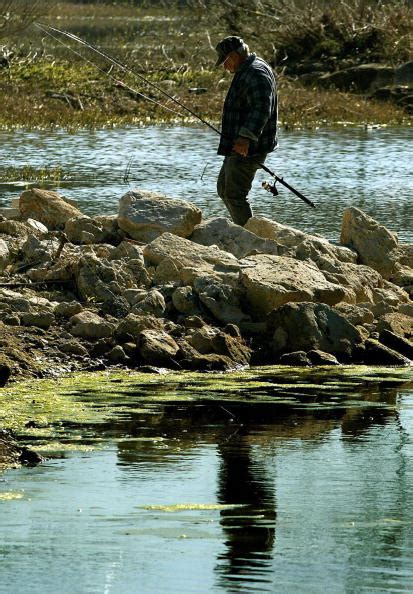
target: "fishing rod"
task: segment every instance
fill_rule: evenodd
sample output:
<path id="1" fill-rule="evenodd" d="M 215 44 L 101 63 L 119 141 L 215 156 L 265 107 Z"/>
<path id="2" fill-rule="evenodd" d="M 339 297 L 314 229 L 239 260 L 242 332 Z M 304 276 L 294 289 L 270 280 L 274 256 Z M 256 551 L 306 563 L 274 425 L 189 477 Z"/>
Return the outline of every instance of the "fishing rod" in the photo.
<path id="1" fill-rule="evenodd" d="M 51 32 L 63 35 L 91 50 L 122 70 L 124 72 L 140 80 L 160 93 L 165 96 L 222 137 L 222 132 L 213 125 L 180 101 L 159 86 L 133 70 L 108 53 L 72 33 L 59 29 L 43 23 L 36 22 L 35 25 L 45 33 L 54 39 L 60 41 Z M 314 208 L 316 207 L 314 203 L 263 164 L 256 161 L 259 166 L 274 179 L 274 183 L 263 182 L 262 187 L 275 196 L 279 194 L 275 184 L 278 182 L 309 205 Z M 65 47 L 96 67 L 99 70 L 114 79 L 110 73 L 102 69 L 93 62 L 84 57 L 69 46 L 63 43 Z M 139 95 L 160 106 L 171 111 L 175 112 L 166 106 L 138 92 Z M 132 91 L 136 92 L 121 81 L 115 79 L 118 83 Z M 182 114 L 177 114 L 182 117 Z"/>

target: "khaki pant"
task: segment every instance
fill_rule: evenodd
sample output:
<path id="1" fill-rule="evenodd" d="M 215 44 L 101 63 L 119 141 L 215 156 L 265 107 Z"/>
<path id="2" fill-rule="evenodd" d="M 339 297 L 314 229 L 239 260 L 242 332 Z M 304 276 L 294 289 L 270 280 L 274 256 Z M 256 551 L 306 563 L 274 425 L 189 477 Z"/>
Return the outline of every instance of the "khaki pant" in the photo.
<path id="1" fill-rule="evenodd" d="M 225 158 L 218 177 L 217 184 L 217 190 L 218 194 L 223 201 L 229 212 L 233 221 L 237 224 L 243 226 L 252 216 L 252 210 L 247 197 L 252 185 L 253 180 L 260 163 L 264 163 L 267 155 L 263 154 L 252 157 L 243 157 L 235 153 Z"/>

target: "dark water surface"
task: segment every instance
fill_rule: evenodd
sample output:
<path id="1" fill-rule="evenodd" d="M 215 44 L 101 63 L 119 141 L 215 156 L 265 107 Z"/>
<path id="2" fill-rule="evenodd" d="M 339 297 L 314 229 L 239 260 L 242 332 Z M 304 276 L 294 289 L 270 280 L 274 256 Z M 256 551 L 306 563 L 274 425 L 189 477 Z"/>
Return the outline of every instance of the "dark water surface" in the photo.
<path id="1" fill-rule="evenodd" d="M 219 389 L 211 376 L 187 382 L 182 378 L 166 385 L 161 378 L 136 386 L 132 376 L 123 383 L 113 379 L 112 391 L 106 386 L 81 391 L 73 384 L 71 395 L 111 413 L 102 423 L 69 424 L 65 428 L 67 443 L 98 444 L 100 449 L 67 452 L 64 458 L 50 459 L 37 468 L 6 472 L 0 479 L 0 591 L 8 594 L 143 593 L 257 592 L 304 593 L 413 592 L 413 371 L 383 370 L 300 372 L 265 369 L 226 378 Z M 20 499 L 1 499 L 4 492 L 16 494 Z"/>
<path id="2" fill-rule="evenodd" d="M 0 177 L 6 168 L 27 165 L 40 168 L 61 166 L 65 177 L 59 188 L 69 198 L 78 200 L 81 210 L 90 215 L 116 212 L 119 198 L 130 188 L 138 187 L 193 201 L 202 209 L 205 217 L 222 215 L 226 212 L 215 192 L 216 179 L 222 159 L 216 155 L 217 136 L 207 128 L 153 127 L 78 132 L 72 136 L 65 131 L 47 132 L 0 132 Z M 269 177 L 263 173 L 258 173 L 251 195 L 255 214 L 266 216 L 308 232 L 316 232 L 336 241 L 339 237 L 343 210 L 350 205 L 358 206 L 397 233 L 402 241 L 413 242 L 413 207 L 412 132 L 411 128 L 381 129 L 348 128 L 339 130 L 281 132 L 280 149 L 269 157 L 267 164 L 319 206 L 315 211 L 286 190 L 281 189 L 281 195 L 276 198 L 261 188 L 261 181 Z M 11 198 L 19 197 L 21 186 L 14 184 L 0 184 L 0 206 L 7 206 Z M 130 171 L 126 184 L 124 178 L 129 163 Z"/>

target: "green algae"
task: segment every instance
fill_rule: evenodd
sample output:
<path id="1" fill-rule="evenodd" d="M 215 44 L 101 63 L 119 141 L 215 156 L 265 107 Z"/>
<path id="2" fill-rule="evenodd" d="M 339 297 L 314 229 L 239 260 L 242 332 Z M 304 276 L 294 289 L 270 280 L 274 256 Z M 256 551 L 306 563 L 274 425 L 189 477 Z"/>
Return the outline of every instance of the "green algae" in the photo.
<path id="1" fill-rule="evenodd" d="M 217 511 L 235 509 L 243 507 L 247 507 L 243 504 L 210 504 L 188 503 L 180 503 L 182 504 L 160 505 L 150 505 L 138 506 L 141 508 L 146 510 L 155 511 L 169 512 L 190 511 Z"/>
<path id="2" fill-rule="evenodd" d="M 24 495 L 22 492 L 0 492 L 0 501 L 4 501 L 15 500 L 23 499 Z"/>

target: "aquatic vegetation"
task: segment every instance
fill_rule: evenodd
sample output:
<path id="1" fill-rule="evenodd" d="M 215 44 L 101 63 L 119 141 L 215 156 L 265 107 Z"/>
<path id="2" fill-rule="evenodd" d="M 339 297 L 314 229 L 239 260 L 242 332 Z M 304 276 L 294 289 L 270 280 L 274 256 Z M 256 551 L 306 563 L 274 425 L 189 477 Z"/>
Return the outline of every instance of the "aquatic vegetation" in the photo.
<path id="1" fill-rule="evenodd" d="M 179 503 L 181 504 L 161 505 L 149 505 L 139 506 L 143 509 L 151 511 L 175 512 L 184 511 L 216 511 L 235 509 L 245 507 L 247 506 L 243 504 L 210 504 L 188 503 Z"/>
<path id="2" fill-rule="evenodd" d="M 21 181 L 25 181 L 29 182 L 34 181 L 38 182 L 53 181 L 61 181 L 64 176 L 62 166 L 37 168 L 27 164 L 20 167 L 6 167 L 4 170 L 0 171 L 0 182 Z"/>
<path id="3" fill-rule="evenodd" d="M 16 500 L 21 499 L 25 496 L 22 492 L 0 492 L 0 501 Z"/>

